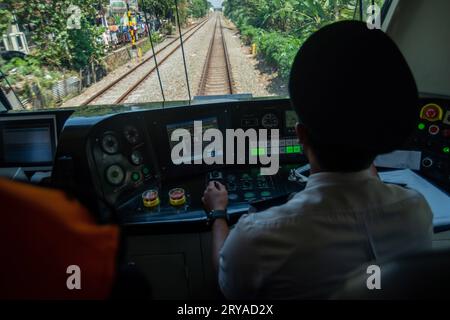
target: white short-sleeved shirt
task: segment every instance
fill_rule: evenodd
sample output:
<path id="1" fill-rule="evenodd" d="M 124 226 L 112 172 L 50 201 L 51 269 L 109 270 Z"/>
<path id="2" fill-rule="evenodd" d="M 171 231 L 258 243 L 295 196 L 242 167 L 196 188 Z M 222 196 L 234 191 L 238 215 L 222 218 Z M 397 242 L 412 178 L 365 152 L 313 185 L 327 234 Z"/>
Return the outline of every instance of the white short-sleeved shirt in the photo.
<path id="1" fill-rule="evenodd" d="M 220 253 L 219 276 L 219 284 L 224 295 L 230 299 L 294 299 L 319 297 L 342 284 L 348 274 L 368 262 L 412 251 L 431 248 L 433 230 L 431 210 L 423 196 L 415 191 L 397 186 L 385 184 L 368 171 L 354 173 L 320 173 L 311 175 L 304 191 L 297 194 L 284 205 L 271 208 L 263 212 L 244 215 L 230 233 Z"/>

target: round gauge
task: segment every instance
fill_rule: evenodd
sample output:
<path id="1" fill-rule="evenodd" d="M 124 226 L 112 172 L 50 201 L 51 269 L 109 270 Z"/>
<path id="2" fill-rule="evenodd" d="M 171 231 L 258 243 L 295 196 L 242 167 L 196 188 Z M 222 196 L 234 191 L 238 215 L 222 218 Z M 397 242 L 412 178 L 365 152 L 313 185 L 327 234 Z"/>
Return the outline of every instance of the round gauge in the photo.
<path id="1" fill-rule="evenodd" d="M 119 149 L 119 142 L 116 136 L 112 134 L 105 134 L 102 139 L 101 142 L 101 146 L 104 151 L 109 154 L 114 154 L 118 153 Z"/>
<path id="2" fill-rule="evenodd" d="M 106 170 L 106 178 L 107 182 L 111 184 L 116 186 L 121 184 L 123 181 L 125 177 L 125 173 L 122 168 L 118 165 L 110 165 Z"/>
<path id="3" fill-rule="evenodd" d="M 275 114 L 271 113 L 266 113 L 262 118 L 261 122 L 263 127 L 266 128 L 274 128 L 278 127 L 279 123 L 278 117 Z"/>
<path id="4" fill-rule="evenodd" d="M 131 163 L 136 166 L 138 166 L 142 164 L 144 159 L 142 153 L 138 150 L 136 150 L 132 152 L 131 155 L 130 160 L 131 158 Z"/>
<path id="5" fill-rule="evenodd" d="M 138 143 L 139 141 L 139 132 L 135 127 L 131 126 L 127 126 L 124 130 L 124 135 L 126 139 L 130 144 L 134 145 Z"/>

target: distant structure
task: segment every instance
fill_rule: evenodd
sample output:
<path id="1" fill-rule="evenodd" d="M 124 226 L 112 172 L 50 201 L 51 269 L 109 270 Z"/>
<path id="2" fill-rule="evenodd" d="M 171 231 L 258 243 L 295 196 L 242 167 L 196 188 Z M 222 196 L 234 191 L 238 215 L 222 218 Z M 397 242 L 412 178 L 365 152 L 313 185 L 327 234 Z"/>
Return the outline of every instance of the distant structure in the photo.
<path id="1" fill-rule="evenodd" d="M 20 31 L 19 27 L 16 21 L 16 19 L 14 16 L 13 20 L 6 33 L 2 35 L 3 44 L 5 51 L 19 51 L 29 55 L 29 49 L 27 41 L 24 33 Z"/>

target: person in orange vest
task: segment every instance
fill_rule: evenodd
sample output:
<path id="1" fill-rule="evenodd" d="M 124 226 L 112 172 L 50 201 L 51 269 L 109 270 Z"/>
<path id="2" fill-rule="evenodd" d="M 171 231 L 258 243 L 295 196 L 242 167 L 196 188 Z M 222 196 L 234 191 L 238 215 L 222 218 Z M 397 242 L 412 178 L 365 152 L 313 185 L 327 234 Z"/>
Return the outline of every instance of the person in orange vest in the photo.
<path id="1" fill-rule="evenodd" d="M 2 262 L 0 266 L 0 299 L 82 299 L 151 298 L 151 289 L 138 269 L 125 264 L 120 228 L 116 225 L 98 225 L 93 216 L 81 203 L 62 191 L 51 189 L 0 179 L 0 198 L 2 222 L 0 226 L 0 254 Z"/>

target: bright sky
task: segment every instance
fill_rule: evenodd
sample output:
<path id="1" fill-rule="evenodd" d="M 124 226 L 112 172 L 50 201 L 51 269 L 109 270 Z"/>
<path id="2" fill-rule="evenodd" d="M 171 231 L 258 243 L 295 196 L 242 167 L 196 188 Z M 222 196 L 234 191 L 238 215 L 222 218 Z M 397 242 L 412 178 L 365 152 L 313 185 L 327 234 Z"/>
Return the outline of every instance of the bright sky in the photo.
<path id="1" fill-rule="evenodd" d="M 220 7 L 223 1 L 224 0 L 209 0 L 210 3 L 215 7 Z"/>

